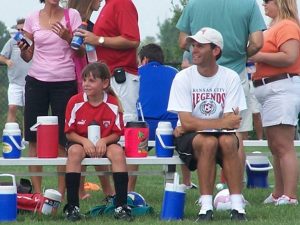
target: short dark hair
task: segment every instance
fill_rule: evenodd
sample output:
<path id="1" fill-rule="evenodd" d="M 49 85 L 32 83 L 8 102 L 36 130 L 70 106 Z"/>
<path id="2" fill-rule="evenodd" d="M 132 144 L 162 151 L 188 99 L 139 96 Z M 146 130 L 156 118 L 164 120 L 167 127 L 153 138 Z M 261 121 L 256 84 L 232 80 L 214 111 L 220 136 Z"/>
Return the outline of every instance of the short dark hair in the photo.
<path id="1" fill-rule="evenodd" d="M 164 64 L 164 55 L 162 49 L 159 45 L 152 43 L 146 45 L 141 48 L 138 55 L 139 55 L 140 60 L 143 60 L 144 56 L 145 57 L 149 59 L 149 62 L 154 61 L 156 61 L 162 64 Z"/>
<path id="2" fill-rule="evenodd" d="M 222 51 L 220 47 L 220 53 L 216 56 L 216 60 L 218 60 L 222 55 Z M 213 49 L 217 47 L 217 45 L 213 43 L 210 43 L 211 49 Z"/>
<path id="3" fill-rule="evenodd" d="M 45 0 L 40 0 L 40 3 L 45 3 Z"/>
<path id="4" fill-rule="evenodd" d="M 23 24 L 25 23 L 25 19 L 23 18 L 19 18 L 21 19 L 17 19 L 17 25 L 22 24 Z"/>

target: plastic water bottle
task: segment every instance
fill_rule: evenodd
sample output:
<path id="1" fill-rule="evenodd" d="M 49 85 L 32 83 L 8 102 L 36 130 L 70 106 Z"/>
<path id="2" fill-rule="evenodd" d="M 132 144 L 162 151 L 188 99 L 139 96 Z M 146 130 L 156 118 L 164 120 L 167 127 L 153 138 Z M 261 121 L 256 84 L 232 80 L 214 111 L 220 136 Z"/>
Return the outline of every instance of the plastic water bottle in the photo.
<path id="1" fill-rule="evenodd" d="M 24 35 L 23 34 L 22 32 L 17 32 L 14 37 L 14 38 L 17 42 L 21 41 L 26 44 L 26 48 L 30 47 L 32 45 L 32 41 L 29 39 Z"/>
<path id="2" fill-rule="evenodd" d="M 256 72 L 256 67 L 254 62 L 248 61 L 246 64 L 246 68 L 248 75 L 248 79 L 251 80 L 252 74 Z"/>
<path id="3" fill-rule="evenodd" d="M 101 132 L 99 124 L 95 121 L 93 121 L 88 127 L 88 139 L 96 146 L 97 141 L 99 140 L 101 136 Z"/>
<path id="4" fill-rule="evenodd" d="M 78 35 L 74 35 L 71 42 L 71 48 L 75 49 L 73 50 L 78 50 L 83 43 L 84 42 L 83 37 Z M 87 29 L 87 24 L 86 22 L 82 22 L 82 24 L 78 27 L 85 30 Z"/>
<path id="5" fill-rule="evenodd" d="M 98 61 L 97 56 L 96 50 L 94 46 L 89 44 L 86 44 L 86 50 L 87 58 L 89 63 L 97 62 Z"/>

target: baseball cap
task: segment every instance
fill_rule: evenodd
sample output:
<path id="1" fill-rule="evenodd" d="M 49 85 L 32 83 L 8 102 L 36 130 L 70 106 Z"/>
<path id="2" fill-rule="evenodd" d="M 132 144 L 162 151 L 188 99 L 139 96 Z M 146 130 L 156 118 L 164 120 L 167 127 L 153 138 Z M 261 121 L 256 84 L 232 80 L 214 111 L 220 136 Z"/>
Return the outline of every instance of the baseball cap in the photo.
<path id="1" fill-rule="evenodd" d="M 206 27 L 205 27 L 201 29 L 194 35 L 190 36 L 187 37 L 187 43 L 189 43 L 190 44 L 193 40 L 199 43 L 203 44 L 212 43 L 219 47 L 220 47 L 221 50 L 223 50 L 223 38 L 220 32 L 212 28 Z"/>

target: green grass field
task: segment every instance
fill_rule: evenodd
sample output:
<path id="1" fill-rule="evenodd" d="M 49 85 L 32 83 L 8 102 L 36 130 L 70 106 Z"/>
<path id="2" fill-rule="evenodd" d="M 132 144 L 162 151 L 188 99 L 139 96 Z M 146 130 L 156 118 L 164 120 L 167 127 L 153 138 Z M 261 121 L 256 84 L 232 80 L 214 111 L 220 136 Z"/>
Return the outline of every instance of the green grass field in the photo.
<path id="1" fill-rule="evenodd" d="M 154 214 L 136 218 L 131 224 L 149 224 L 153 225 L 160 224 L 190 224 L 194 222 L 199 209 L 200 208 L 193 203 L 199 198 L 198 190 L 189 190 L 186 192 L 185 213 L 185 217 L 183 221 L 168 222 L 159 220 L 163 196 L 164 188 L 164 181 L 162 176 L 139 176 L 136 188 L 136 192 L 141 193 L 144 197 L 149 205 L 154 208 Z M 267 195 L 271 192 L 272 188 L 264 189 L 249 189 L 245 188 L 243 192 L 244 196 L 251 203 L 246 207 L 248 221 L 245 223 L 250 225 L 254 224 L 271 225 L 288 224 L 292 225 L 296 224 L 300 224 L 300 206 L 286 206 L 276 207 L 272 205 L 268 206 L 262 204 L 262 202 Z M 18 215 L 17 224 L 45 225 L 52 224 L 58 225 L 65 224 L 69 224 L 70 222 L 64 220 L 62 210 L 64 203 L 62 203 L 56 216 L 42 216 L 29 213 Z M 97 205 L 104 204 L 101 201 L 104 197 L 101 192 L 90 192 L 91 198 L 80 202 L 80 208 L 82 213 L 86 212 L 92 207 Z M 76 224 L 123 224 L 128 222 L 121 221 L 117 221 L 111 217 L 107 216 L 97 217 L 84 219 Z M 229 218 L 229 212 L 219 211 L 215 211 L 214 216 L 214 221 L 208 224 L 218 224 L 220 225 L 233 224 Z M 56 189 L 57 185 L 57 178 L 53 177 L 45 177 L 43 181 L 43 186 L 45 189 L 52 188 Z M 1 173 L 8 171 L 14 171 L 27 170 L 27 168 L 17 167 L 1 167 Z M 141 166 L 139 170 L 152 170 L 159 169 L 157 166 Z M 247 148 L 247 152 L 257 151 L 258 150 L 264 152 L 269 151 L 265 148 Z M 269 174 L 268 179 L 271 187 L 273 183 L 273 174 L 272 170 Z M 97 177 L 91 177 L 85 179 L 90 182 L 98 183 Z M 193 173 L 193 181 L 197 184 L 197 179 L 195 173 Z M 45 167 L 45 169 L 50 171 L 56 169 L 53 167 Z M 298 196 L 300 196 L 300 186 L 298 189 Z M 88 170 L 94 170 L 91 166 Z M 11 223 L 0 223 L 3 224 L 13 224 Z M 178 167 L 178 171 L 180 174 L 180 170 Z"/>

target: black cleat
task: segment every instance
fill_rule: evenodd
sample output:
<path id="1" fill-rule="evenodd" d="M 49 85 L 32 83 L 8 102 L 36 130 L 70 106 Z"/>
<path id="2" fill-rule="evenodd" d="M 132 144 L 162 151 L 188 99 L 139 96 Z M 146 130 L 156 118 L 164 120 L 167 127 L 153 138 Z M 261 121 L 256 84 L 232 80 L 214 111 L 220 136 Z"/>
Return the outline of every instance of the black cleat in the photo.
<path id="1" fill-rule="evenodd" d="M 232 211 L 231 209 L 230 217 L 232 221 L 247 221 L 247 219 L 245 215 L 245 213 L 241 213 L 234 209 Z"/>
<path id="2" fill-rule="evenodd" d="M 195 222 L 205 221 L 209 221 L 213 220 L 213 211 L 211 210 L 207 210 L 205 214 L 200 214 L 199 212 L 197 220 Z"/>
<path id="3" fill-rule="evenodd" d="M 117 219 L 129 221 L 132 221 L 133 220 L 133 216 L 131 214 L 131 208 L 126 205 L 122 206 L 120 206 L 116 208 L 115 207 L 114 214 L 114 218 Z"/>
<path id="4" fill-rule="evenodd" d="M 74 222 L 75 221 L 81 220 L 81 218 L 80 211 L 78 206 L 68 205 L 68 204 L 64 207 L 63 211 L 65 214 L 65 218 L 70 221 Z"/>

